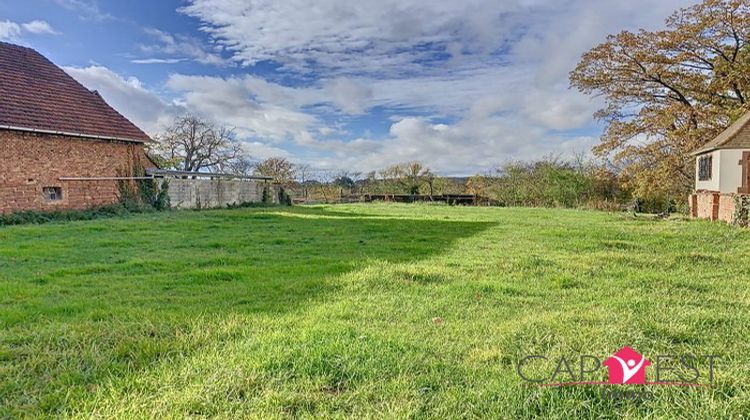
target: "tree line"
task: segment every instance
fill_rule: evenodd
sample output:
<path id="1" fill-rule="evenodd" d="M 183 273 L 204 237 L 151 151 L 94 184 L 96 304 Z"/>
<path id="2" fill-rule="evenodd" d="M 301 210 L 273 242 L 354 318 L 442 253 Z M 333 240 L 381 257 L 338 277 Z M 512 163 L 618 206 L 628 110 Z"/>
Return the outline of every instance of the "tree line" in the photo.
<path id="1" fill-rule="evenodd" d="M 468 177 L 453 177 L 441 176 L 420 161 L 401 162 L 375 171 L 316 170 L 307 164 L 295 163 L 284 157 L 273 157 L 255 161 L 243 150 L 232 129 L 221 127 L 192 115 L 178 117 L 149 147 L 149 155 L 162 168 L 186 171 L 202 171 L 271 177 L 274 183 L 281 185 L 291 198 L 299 202 L 338 202 L 366 194 L 384 195 L 399 194 L 415 195 L 470 194 L 479 196 L 496 205 L 508 206 L 584 207 L 609 210 L 628 208 L 654 212 L 675 211 L 682 203 L 666 195 L 653 195 L 647 198 L 638 197 L 634 189 L 622 184 L 616 169 L 598 160 L 587 160 L 580 156 L 572 159 L 549 156 L 533 162 L 512 162 L 486 172 Z"/>

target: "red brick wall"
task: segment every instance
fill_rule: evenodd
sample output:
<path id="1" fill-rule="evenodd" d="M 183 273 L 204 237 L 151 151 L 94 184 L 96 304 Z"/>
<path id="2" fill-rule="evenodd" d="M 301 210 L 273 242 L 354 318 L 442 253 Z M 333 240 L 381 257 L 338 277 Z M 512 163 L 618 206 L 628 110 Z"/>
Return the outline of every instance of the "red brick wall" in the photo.
<path id="1" fill-rule="evenodd" d="M 108 141 L 81 138 L 0 130 L 0 149 L 2 153 L 0 161 L 0 214 L 24 210 L 32 210 L 81 209 L 89 207 L 111 204 L 118 200 L 117 182 L 113 180 L 101 181 L 60 181 L 59 177 L 113 177 L 131 173 L 134 163 L 138 162 L 146 168 L 154 165 L 146 158 L 142 144 Z M 63 191 L 63 200 L 53 201 L 46 200 L 42 193 L 42 187 L 61 187 Z"/>
<path id="2" fill-rule="evenodd" d="M 691 202 L 695 203 L 696 207 L 691 209 L 691 213 L 697 218 L 704 219 L 715 220 L 714 213 L 714 196 L 719 194 L 718 193 L 706 192 L 698 192 L 692 197 Z"/>
<path id="3" fill-rule="evenodd" d="M 691 209 L 691 215 L 697 218 L 713 220 L 720 220 L 729 223 L 733 223 L 735 208 L 735 194 L 724 194 L 708 191 L 698 191 L 690 197 Z"/>
<path id="4" fill-rule="evenodd" d="M 732 223 L 734 218 L 735 206 L 735 194 L 722 194 L 719 198 L 718 220 L 720 220 L 728 223 Z"/>

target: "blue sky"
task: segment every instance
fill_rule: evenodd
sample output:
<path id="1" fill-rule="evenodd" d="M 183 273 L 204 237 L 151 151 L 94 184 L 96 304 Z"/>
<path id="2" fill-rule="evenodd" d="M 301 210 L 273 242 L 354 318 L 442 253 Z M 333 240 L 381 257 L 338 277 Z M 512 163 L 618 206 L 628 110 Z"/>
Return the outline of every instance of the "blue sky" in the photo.
<path id="1" fill-rule="evenodd" d="M 442 174 L 462 175 L 485 171 L 508 161 L 586 152 L 595 144 L 601 129 L 590 116 L 600 103 L 568 88 L 567 75 L 583 52 L 601 42 L 607 34 L 626 29 L 658 28 L 671 12 L 692 2 L 681 0 L 596 1 L 592 0 L 381 0 L 377 2 L 350 0 L 188 0 L 182 1 L 0 0 L 0 39 L 35 48 L 88 87 L 97 90 L 117 109 L 153 136 L 177 115 L 189 112 L 234 128 L 252 157 L 285 156 L 318 169 L 374 170 L 400 161 L 420 160 Z"/>

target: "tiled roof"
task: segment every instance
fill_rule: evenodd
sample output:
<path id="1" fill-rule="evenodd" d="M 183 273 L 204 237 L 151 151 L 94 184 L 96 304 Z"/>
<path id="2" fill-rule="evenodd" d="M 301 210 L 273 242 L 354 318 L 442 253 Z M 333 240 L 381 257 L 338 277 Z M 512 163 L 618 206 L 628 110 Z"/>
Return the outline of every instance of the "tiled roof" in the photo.
<path id="1" fill-rule="evenodd" d="M 705 153 L 718 149 L 750 149 L 750 111 L 743 115 L 734 123 L 724 131 L 697 151 L 693 152 L 693 155 Z"/>
<path id="2" fill-rule="evenodd" d="M 61 69 L 33 49 L 0 42 L 0 128 L 10 128 L 49 131 L 72 135 L 80 134 L 87 136 L 136 141 L 150 141 L 149 137 L 131 122 L 108 105 L 97 92 L 88 90 Z"/>

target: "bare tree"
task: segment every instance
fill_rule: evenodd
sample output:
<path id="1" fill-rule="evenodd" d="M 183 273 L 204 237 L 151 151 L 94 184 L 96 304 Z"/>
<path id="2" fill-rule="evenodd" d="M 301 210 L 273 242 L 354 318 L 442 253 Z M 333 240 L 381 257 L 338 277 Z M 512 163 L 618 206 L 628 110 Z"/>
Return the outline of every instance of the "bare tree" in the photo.
<path id="1" fill-rule="evenodd" d="M 155 154 L 164 162 L 175 169 L 187 171 L 199 171 L 203 169 L 221 169 L 242 155 L 241 144 L 235 139 L 234 130 L 226 127 L 218 127 L 212 123 L 192 115 L 178 116 L 165 131 L 156 137 L 156 144 L 152 146 L 151 152 Z"/>
<path id="2" fill-rule="evenodd" d="M 313 170 L 309 165 L 305 164 L 300 164 L 296 166 L 295 175 L 296 180 L 299 184 L 302 189 L 304 199 L 307 199 L 309 195 L 310 182 L 313 178 Z"/>
<path id="3" fill-rule="evenodd" d="M 417 161 L 414 161 L 397 164 L 383 171 L 384 175 L 395 180 L 409 194 L 418 194 L 421 186 L 428 183 L 430 189 L 431 196 L 433 188 L 432 183 L 435 177 L 429 168 Z"/>
<path id="4" fill-rule="evenodd" d="M 340 170 L 335 176 L 333 183 L 341 189 L 339 193 L 342 198 L 345 194 L 352 194 L 353 191 L 356 185 L 355 181 L 351 172 L 344 170 Z"/>
<path id="5" fill-rule="evenodd" d="M 341 197 L 341 191 L 339 186 L 335 182 L 336 178 L 337 178 L 335 173 L 331 171 L 322 171 L 318 173 L 317 178 L 319 182 L 316 186 L 316 192 L 322 197 L 324 202 L 337 202 Z"/>
<path id="6" fill-rule="evenodd" d="M 262 161 L 255 166 L 255 173 L 264 176 L 272 177 L 274 182 L 287 186 L 291 185 L 294 182 L 296 170 L 296 166 L 291 162 L 285 158 L 281 157 L 272 157 Z"/>
<path id="7" fill-rule="evenodd" d="M 248 176 L 252 175 L 254 173 L 257 162 L 247 156 L 239 156 L 239 157 L 227 163 L 221 170 L 235 175 Z"/>

